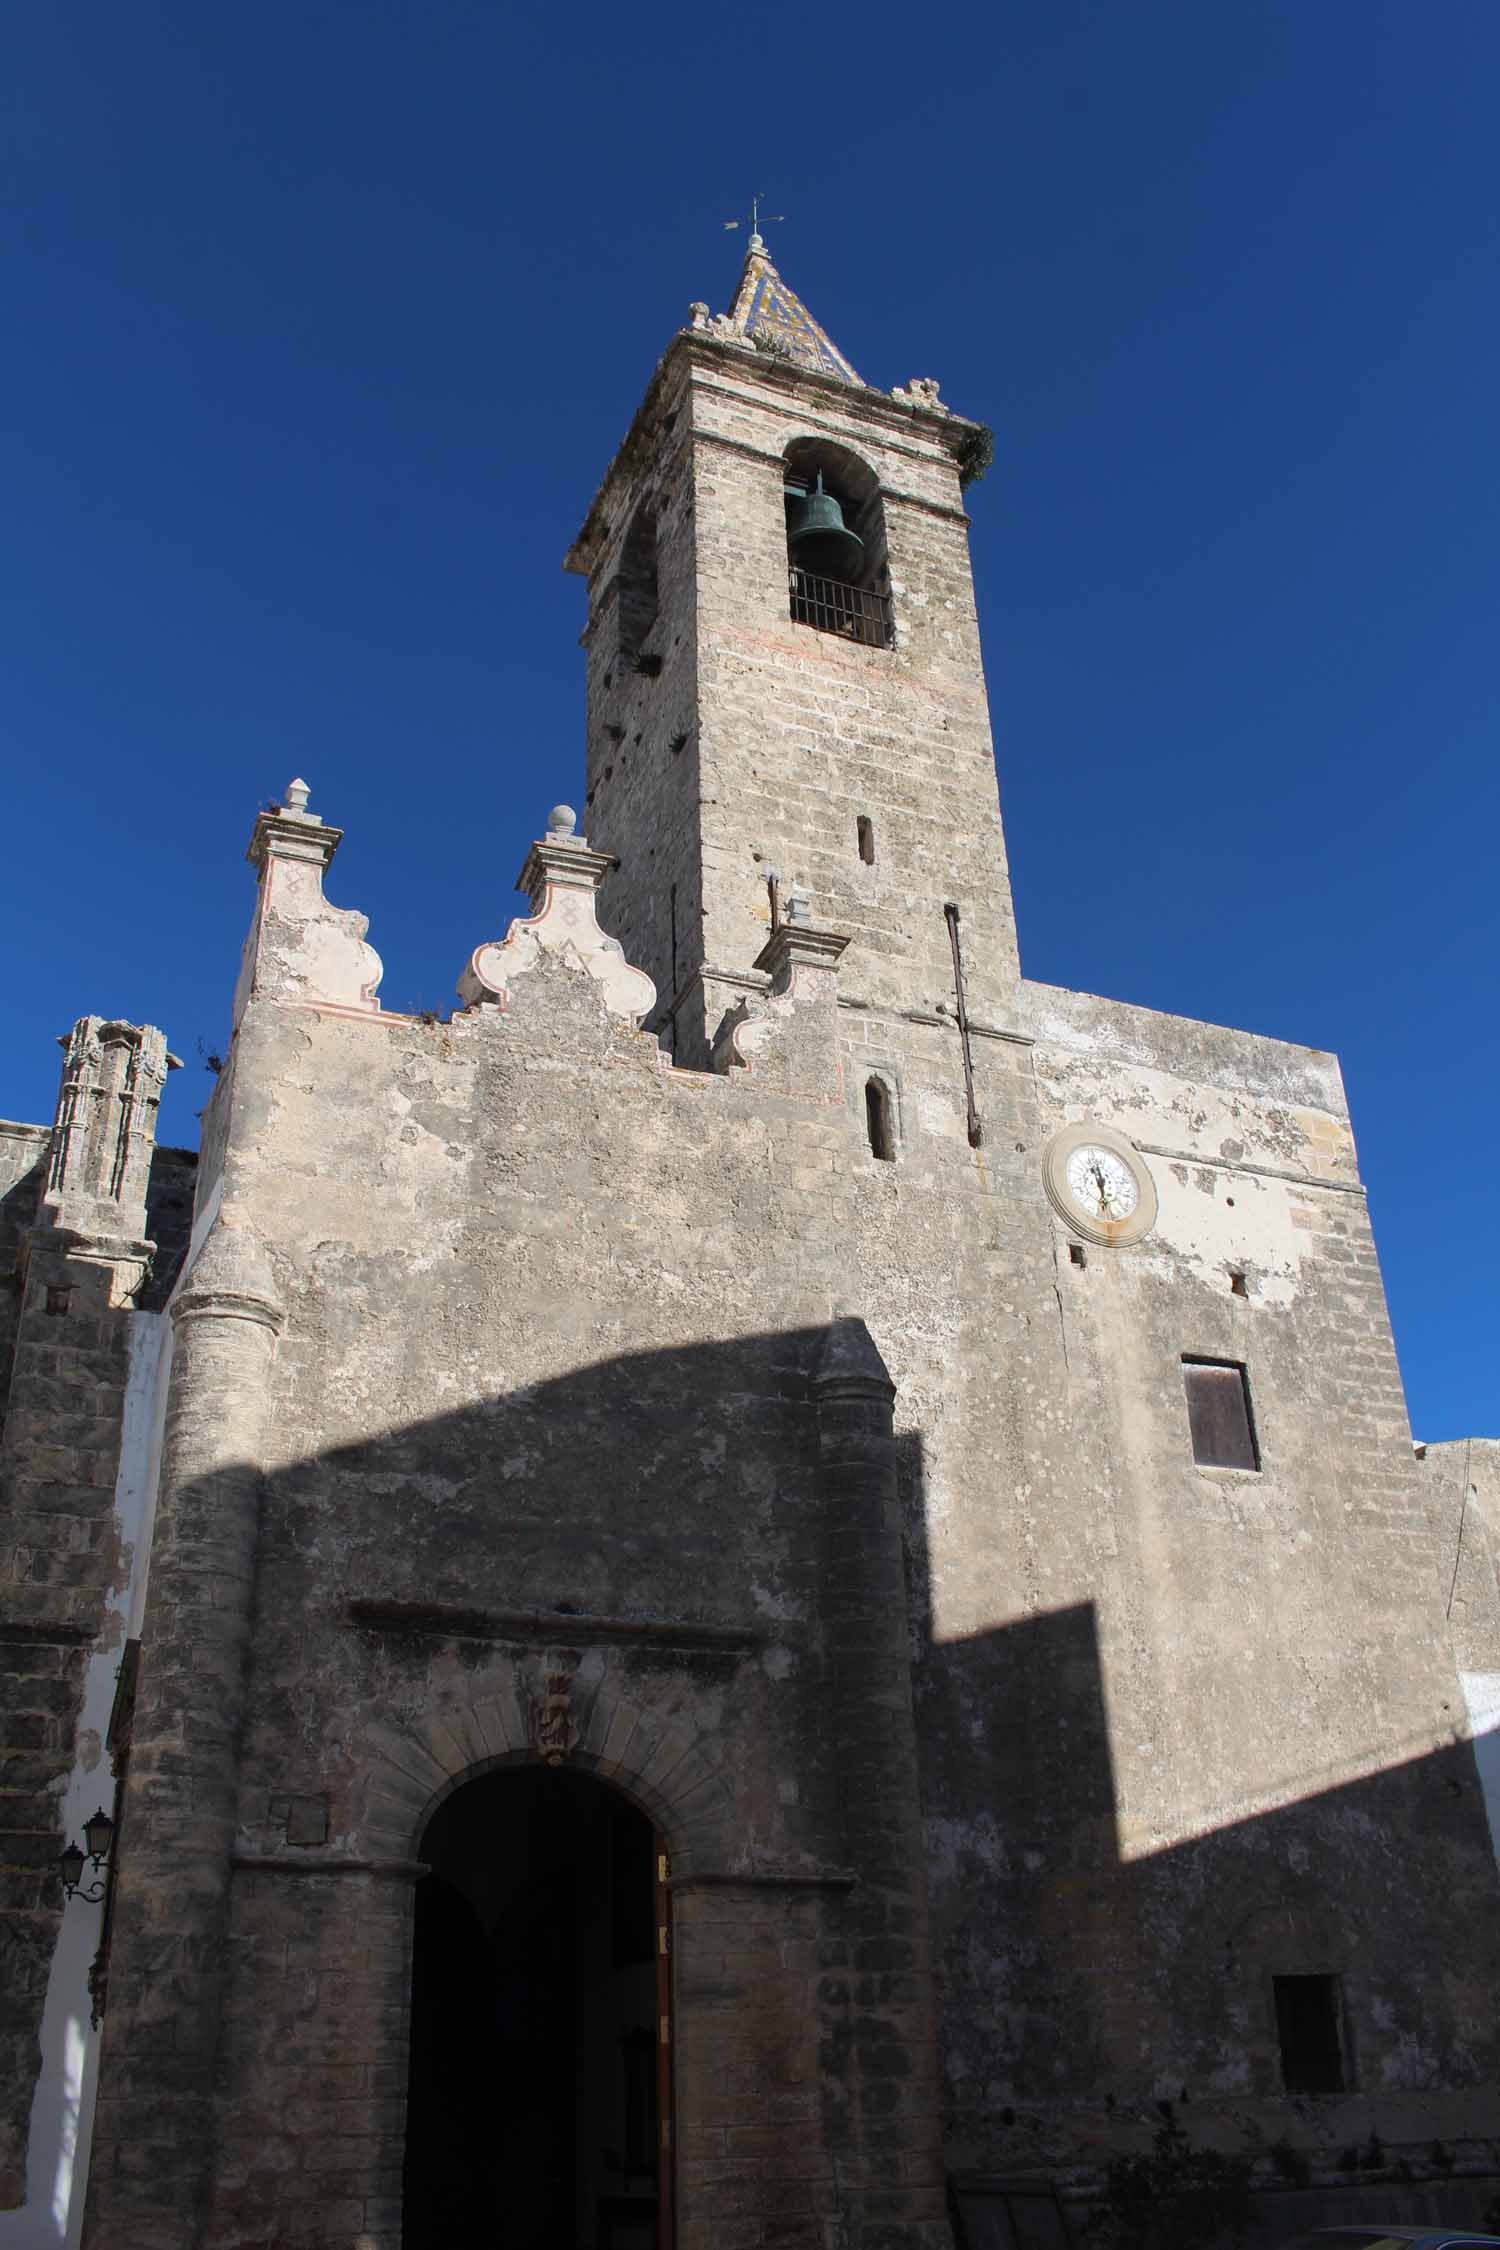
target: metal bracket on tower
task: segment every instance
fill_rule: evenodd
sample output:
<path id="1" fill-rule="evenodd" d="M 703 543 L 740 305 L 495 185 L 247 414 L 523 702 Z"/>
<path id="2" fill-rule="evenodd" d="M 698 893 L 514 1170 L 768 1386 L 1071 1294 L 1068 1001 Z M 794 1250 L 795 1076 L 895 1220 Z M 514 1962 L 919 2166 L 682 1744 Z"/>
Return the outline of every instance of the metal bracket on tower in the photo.
<path id="1" fill-rule="evenodd" d="M 956 903 L 948 902 L 944 908 L 949 934 L 954 974 L 956 1008 L 966 1093 L 967 1135 L 970 1148 L 978 1148 L 982 1142 L 982 1126 L 975 1100 L 970 1030 L 967 1012 L 960 930 L 960 913 Z"/>

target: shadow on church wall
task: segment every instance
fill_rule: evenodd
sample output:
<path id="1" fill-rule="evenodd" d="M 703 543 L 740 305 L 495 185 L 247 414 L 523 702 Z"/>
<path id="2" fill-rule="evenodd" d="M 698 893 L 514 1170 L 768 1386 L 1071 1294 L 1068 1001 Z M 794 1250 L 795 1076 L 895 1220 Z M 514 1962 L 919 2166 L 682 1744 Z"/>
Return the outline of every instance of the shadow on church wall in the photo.
<path id="1" fill-rule="evenodd" d="M 1257 2198 L 1247 2240 L 1271 2245 L 1307 2226 L 1376 2219 L 1493 2226 L 1500 2199 L 1492 1996 L 1500 1985 L 1500 1899 L 1472 1748 L 1463 1740 L 1329 1787 L 1318 1738 L 1286 1738 L 1287 1801 L 1184 1841 L 1128 1855 L 1121 1847 L 1096 1603 L 1087 1601 L 947 1641 L 933 1635 L 920 1436 L 901 1441 L 915 1685 L 934 1899 L 934 1962 L 940 1994 L 948 2160 L 983 2208 L 985 2178 L 1065 2177 L 1123 2150 L 1145 2151 L 1168 2116 L 1193 2141 L 1256 2159 Z M 1335 1979 L 1343 2092 L 1288 2092 L 1276 2009 L 1277 1978 Z M 1014 2239 L 971 2226 L 975 2250 Z"/>
<path id="2" fill-rule="evenodd" d="M 149 2120 L 188 2080 L 151 2061 L 175 2008 L 221 2006 L 228 2133 L 214 2192 L 219 2242 L 260 2241 L 293 2195 L 398 2212 L 412 1855 L 433 1808 L 463 1775 L 555 1754 L 620 1785 L 667 1831 L 682 1876 L 678 2088 L 711 2056 L 718 2100 L 687 2103 L 701 2137 L 763 2106 L 768 2180 L 786 2147 L 849 2147 L 850 2085 L 887 2083 L 893 2147 L 921 2035 L 918 1834 L 927 1837 L 949 2165 L 967 2173 L 1069 2175 L 1146 2141 L 1168 2099 L 1191 2135 L 1327 2168 L 1354 2148 L 1387 2216 L 1410 2191 L 1374 2154 L 1485 2164 L 1498 1924 L 1495 1872 L 1469 1748 L 1461 1744 L 1333 1789 L 1316 1786 L 1317 1743 L 1288 1746 L 1310 1782 L 1283 1806 L 1147 1857 L 1122 1858 L 1094 1604 L 1085 1602 L 946 1643 L 933 1637 L 920 1439 L 845 1432 L 832 1455 L 818 1387 L 832 1332 L 810 1327 L 618 1357 L 293 1462 L 263 1481 L 248 1710 L 240 1759 L 233 1909 L 207 1996 L 164 1911 L 138 1914 L 112 1986 L 101 2118 L 114 2209 L 130 2205 L 120 2151 L 142 2135 L 171 2173 L 181 2148 Z M 1272 1978 L 1338 1978 L 1351 2090 L 1288 2100 L 1282 2091 Z M 854 1455 L 863 1492 L 884 1477 L 903 1505 L 908 1616 L 881 1573 L 879 1509 L 857 1537 L 848 1503 Z M 904 1764 L 890 1628 L 912 1660 L 920 1778 Z M 183 1540 L 213 1540 L 213 1479 L 174 1502 Z M 289 1372 L 288 1412 L 306 1412 L 328 1370 Z M 730 1893 L 746 1899 L 731 1940 L 704 1933 Z M 169 1790 L 173 1758 L 138 1742 L 133 1760 Z M 1438 2197 L 1449 2218 L 1485 2199 L 1457 2178 Z M 334 2131 L 350 2135 L 342 2173 L 310 2158 Z M 678 2165 L 691 2178 L 707 2144 L 685 2138 Z M 888 2074 L 860 2066 L 860 2023 Z"/>

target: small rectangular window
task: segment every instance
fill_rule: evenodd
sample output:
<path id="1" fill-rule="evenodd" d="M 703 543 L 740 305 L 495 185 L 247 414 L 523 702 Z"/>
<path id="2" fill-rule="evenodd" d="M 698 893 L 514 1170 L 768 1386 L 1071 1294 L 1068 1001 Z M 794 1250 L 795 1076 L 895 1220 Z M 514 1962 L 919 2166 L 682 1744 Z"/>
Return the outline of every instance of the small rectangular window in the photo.
<path id="1" fill-rule="evenodd" d="M 875 848 L 873 822 L 868 816 L 860 815 L 857 819 L 857 840 L 860 860 L 867 865 L 873 865 L 875 861 Z"/>
<path id="2" fill-rule="evenodd" d="M 1349 2085 L 1344 2048 L 1339 1978 L 1330 1974 L 1299 1974 L 1273 1977 L 1274 2000 L 1283 2079 L 1287 2093 L 1343 2093 Z"/>
<path id="3" fill-rule="evenodd" d="M 1200 1465 L 1257 1471 L 1261 1466 L 1252 1418 L 1246 1368 L 1239 1363 L 1184 1358 L 1182 1362 L 1194 1461 Z"/>

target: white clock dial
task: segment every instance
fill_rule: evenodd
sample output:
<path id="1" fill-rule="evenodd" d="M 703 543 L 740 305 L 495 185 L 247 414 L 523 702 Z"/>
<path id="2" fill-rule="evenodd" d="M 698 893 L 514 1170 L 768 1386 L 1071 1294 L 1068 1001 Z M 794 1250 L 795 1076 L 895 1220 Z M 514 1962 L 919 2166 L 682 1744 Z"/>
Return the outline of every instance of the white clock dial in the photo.
<path id="1" fill-rule="evenodd" d="M 1158 1210 L 1156 1190 L 1149 1164 L 1125 1136 L 1099 1120 L 1083 1119 L 1056 1130 L 1043 1153 L 1043 1182 L 1047 1198 L 1073 1235 L 1116 1249 L 1141 1241 L 1155 1225 Z"/>
<path id="2" fill-rule="evenodd" d="M 1131 1170 L 1114 1151 L 1094 1143 L 1084 1143 L 1069 1152 L 1064 1171 L 1069 1194 L 1081 1209 L 1095 1220 L 1116 1222 L 1126 1219 L 1135 1211 L 1139 1198 L 1137 1183 Z"/>

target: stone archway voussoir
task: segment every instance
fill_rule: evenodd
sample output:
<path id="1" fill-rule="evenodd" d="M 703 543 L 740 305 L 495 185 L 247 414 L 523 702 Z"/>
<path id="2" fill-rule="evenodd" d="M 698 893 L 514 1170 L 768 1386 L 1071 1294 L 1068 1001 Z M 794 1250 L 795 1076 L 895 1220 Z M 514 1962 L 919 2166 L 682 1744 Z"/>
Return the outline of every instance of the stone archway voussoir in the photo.
<path id="1" fill-rule="evenodd" d="M 649 1758 L 640 1771 L 641 1784 L 665 1795 L 667 1782 L 671 1781 L 695 1747 L 692 1736 L 680 1728 L 670 1726 L 662 1734 Z"/>
<path id="2" fill-rule="evenodd" d="M 603 1743 L 596 1754 L 598 1769 L 607 1775 L 633 1771 L 635 1766 L 632 1750 L 642 1715 L 634 1705 L 617 1702 L 610 1717 Z"/>
<path id="3" fill-rule="evenodd" d="M 449 1770 L 417 1736 L 397 1733 L 389 1729 L 381 1728 L 372 1732 L 369 1741 L 374 1760 L 385 1765 L 394 1774 L 430 1796 L 449 1776 Z"/>
<path id="4" fill-rule="evenodd" d="M 527 1732 L 524 1718 L 515 1694 L 511 1693 L 484 1698 L 473 1707 L 472 1718 L 485 1747 L 482 1755 L 498 1758 L 520 1751 L 527 1746 Z"/>
<path id="5" fill-rule="evenodd" d="M 477 1706 L 446 1706 L 436 1723 L 456 1744 L 463 1763 L 455 1771 L 465 1772 L 484 1765 L 497 1755 L 479 1718 Z"/>
<path id="6" fill-rule="evenodd" d="M 426 1719 L 420 1730 L 418 1740 L 438 1763 L 445 1779 L 453 1779 L 465 1772 L 475 1761 L 474 1756 L 466 1747 L 458 1728 L 458 1713 L 445 1712 Z M 479 1756 L 488 1755 L 480 1746 Z"/>
<path id="7" fill-rule="evenodd" d="M 700 1735 L 678 1718 L 666 1718 L 611 1694 L 606 1680 L 599 1683 L 568 1761 L 623 1789 L 672 1840 L 678 1863 L 721 1864 L 729 1835 L 730 1789 Z M 532 1724 L 515 1691 L 503 1689 L 468 1706 L 452 1705 L 430 1714 L 408 1734 L 383 1725 L 369 1736 L 372 1761 L 362 1823 L 367 1849 L 399 1859 L 418 1851 L 422 1829 L 437 1805 L 467 1780 L 504 1763 L 534 1760 L 540 1754 Z"/>

